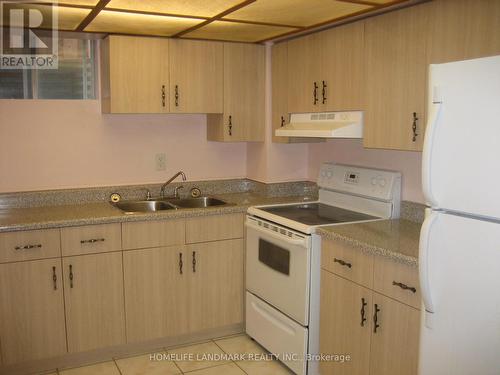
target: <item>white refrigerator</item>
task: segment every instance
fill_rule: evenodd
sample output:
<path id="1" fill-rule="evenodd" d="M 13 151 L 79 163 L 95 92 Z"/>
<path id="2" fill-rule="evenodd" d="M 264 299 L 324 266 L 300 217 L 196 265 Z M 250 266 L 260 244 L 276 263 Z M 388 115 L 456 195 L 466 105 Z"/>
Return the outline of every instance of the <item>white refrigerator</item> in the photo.
<path id="1" fill-rule="evenodd" d="M 428 112 L 428 124 L 425 138 L 422 165 L 423 189 L 429 209 L 421 231 L 419 259 L 420 284 L 424 303 L 421 325 L 419 375 L 500 375 L 500 56 L 486 58 L 432 65 L 429 71 Z"/>

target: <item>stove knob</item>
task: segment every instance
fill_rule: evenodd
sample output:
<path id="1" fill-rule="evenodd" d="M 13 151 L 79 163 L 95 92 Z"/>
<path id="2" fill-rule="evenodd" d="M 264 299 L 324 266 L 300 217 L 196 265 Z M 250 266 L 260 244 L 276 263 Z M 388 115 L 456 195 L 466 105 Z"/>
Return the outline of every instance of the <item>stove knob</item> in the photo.
<path id="1" fill-rule="evenodd" d="M 327 175 L 326 171 L 322 171 L 321 174 L 322 177 L 326 177 L 326 173 Z"/>
<path id="2" fill-rule="evenodd" d="M 371 185 L 375 186 L 376 184 L 377 186 L 377 178 L 373 177 L 372 179 L 371 177 Z"/>
<path id="3" fill-rule="evenodd" d="M 332 171 L 328 171 L 327 173 L 327 177 L 330 178 L 333 176 L 333 172 Z"/>
<path id="4" fill-rule="evenodd" d="M 380 178 L 379 180 L 379 184 L 381 187 L 385 187 L 386 185 L 386 179 L 384 178 Z"/>

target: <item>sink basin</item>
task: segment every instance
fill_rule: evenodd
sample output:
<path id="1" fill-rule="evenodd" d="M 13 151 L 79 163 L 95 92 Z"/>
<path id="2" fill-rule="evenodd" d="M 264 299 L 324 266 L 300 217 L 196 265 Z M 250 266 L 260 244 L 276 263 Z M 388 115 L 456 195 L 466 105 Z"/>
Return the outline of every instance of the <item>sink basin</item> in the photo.
<path id="1" fill-rule="evenodd" d="M 114 206 L 127 213 L 146 212 L 154 212 L 168 210 L 175 210 L 177 207 L 170 203 L 166 201 L 162 200 L 151 200 L 147 201 L 121 201 L 116 203 L 112 203 Z"/>
<path id="2" fill-rule="evenodd" d="M 209 207 L 227 205 L 228 203 L 224 201 L 215 198 L 209 197 L 199 197 L 197 198 L 190 198 L 178 199 L 170 201 L 171 203 L 180 208 L 205 208 Z"/>

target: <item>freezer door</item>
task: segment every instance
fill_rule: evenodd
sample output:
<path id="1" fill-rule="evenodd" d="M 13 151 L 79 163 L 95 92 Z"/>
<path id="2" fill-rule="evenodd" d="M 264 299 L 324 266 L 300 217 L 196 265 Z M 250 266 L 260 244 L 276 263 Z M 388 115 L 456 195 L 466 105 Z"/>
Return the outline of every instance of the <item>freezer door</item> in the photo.
<path id="1" fill-rule="evenodd" d="M 500 151 L 500 56 L 491 57 L 430 66 L 429 100 L 428 107 L 429 118 L 424 142 L 422 175 L 424 194 L 429 205 L 434 208 L 500 219 L 500 199 L 498 199 L 498 187 L 500 183 L 500 171 L 499 167 Z"/>
<path id="2" fill-rule="evenodd" d="M 422 309 L 419 366 L 419 375 L 468 375 L 472 374 L 491 375 L 499 375 L 500 368 L 500 224 L 447 214 L 434 212 L 426 220 L 422 228 L 419 269 L 421 288 L 426 310 Z"/>

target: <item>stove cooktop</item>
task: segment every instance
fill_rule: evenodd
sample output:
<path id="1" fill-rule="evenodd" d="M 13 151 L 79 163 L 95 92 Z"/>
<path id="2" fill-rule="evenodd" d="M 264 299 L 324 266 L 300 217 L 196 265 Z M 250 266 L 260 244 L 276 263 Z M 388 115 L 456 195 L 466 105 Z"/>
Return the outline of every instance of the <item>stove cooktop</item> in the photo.
<path id="1" fill-rule="evenodd" d="M 312 226 L 317 225 L 334 224 L 379 219 L 376 217 L 361 213 L 344 209 L 337 207 L 320 203 L 306 203 L 308 204 L 287 205 L 279 206 L 259 207 L 260 210 L 298 222 L 303 224 Z"/>

